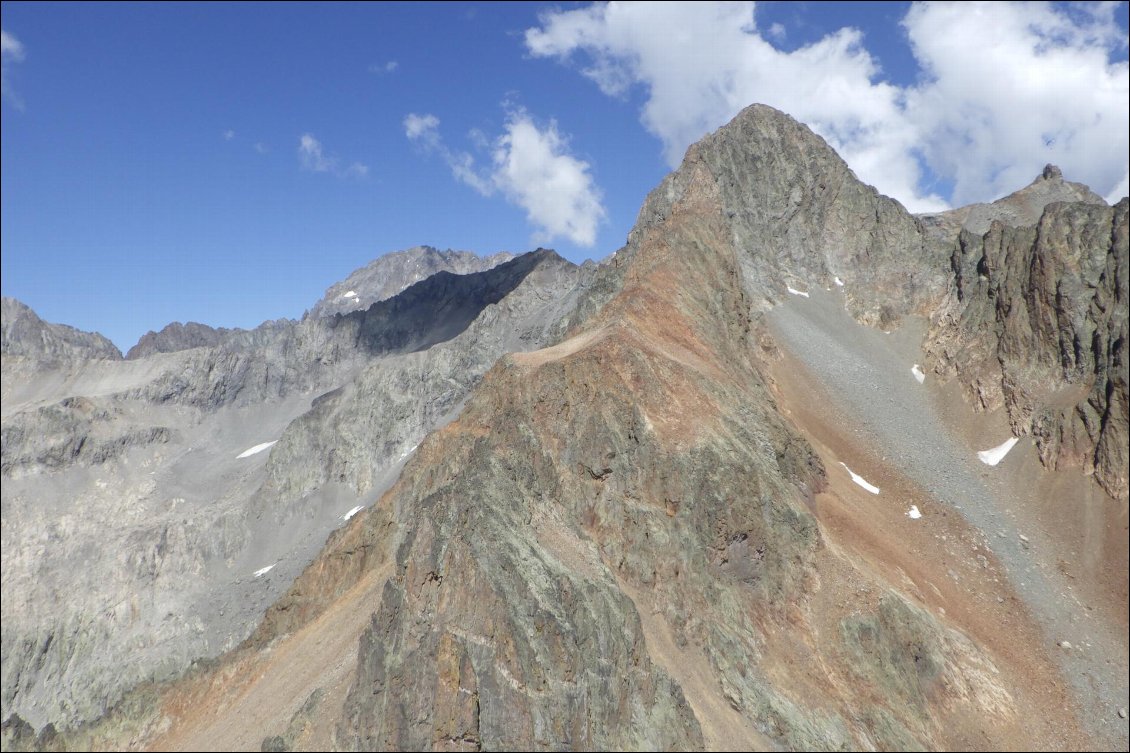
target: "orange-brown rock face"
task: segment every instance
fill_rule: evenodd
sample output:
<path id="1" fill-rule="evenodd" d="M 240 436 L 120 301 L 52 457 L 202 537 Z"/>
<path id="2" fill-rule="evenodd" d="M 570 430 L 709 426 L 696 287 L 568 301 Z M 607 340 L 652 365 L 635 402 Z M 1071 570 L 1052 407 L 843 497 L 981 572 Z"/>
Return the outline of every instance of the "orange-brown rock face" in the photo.
<path id="1" fill-rule="evenodd" d="M 672 669 L 652 657 L 637 607 L 628 593 L 645 591 L 682 646 L 709 636 L 719 656 L 731 642 L 756 652 L 757 623 L 801 598 L 818 536 L 803 503 L 822 482 L 820 467 L 804 445 L 771 411 L 766 388 L 752 361 L 746 305 L 736 260 L 702 166 L 689 201 L 676 204 L 663 230 L 647 234 L 624 259 L 622 292 L 568 339 L 548 350 L 508 357 L 491 371 L 459 420 L 429 441 L 384 504 L 398 510 L 403 539 L 379 611 L 362 641 L 358 678 L 348 701 L 340 738 L 351 747 L 441 748 L 470 742 L 485 747 L 699 747 L 704 735 Z M 708 618 L 719 607 L 732 613 L 725 624 Z"/>

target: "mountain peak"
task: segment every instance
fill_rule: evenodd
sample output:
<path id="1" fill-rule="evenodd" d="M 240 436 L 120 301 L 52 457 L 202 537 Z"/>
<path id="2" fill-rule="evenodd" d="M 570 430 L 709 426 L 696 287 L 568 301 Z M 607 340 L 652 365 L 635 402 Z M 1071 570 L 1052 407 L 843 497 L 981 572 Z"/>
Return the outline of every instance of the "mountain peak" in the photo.
<path id="1" fill-rule="evenodd" d="M 29 306 L 14 298 L 4 297 L 2 301 L 2 321 L 0 337 L 0 352 L 7 356 L 24 356 L 40 361 L 64 361 L 76 359 L 98 359 L 121 360 L 122 354 L 111 341 L 99 333 L 82 331 L 68 325 L 48 323 L 40 318 Z"/>
<path id="2" fill-rule="evenodd" d="M 1057 166 L 1049 163 L 1044 168 L 1039 179 L 1046 180 L 1055 180 L 1062 181 L 1063 178 L 1061 169 Z"/>
<path id="3" fill-rule="evenodd" d="M 373 303 L 393 297 L 411 285 L 441 271 L 463 274 L 485 271 L 514 258 L 513 254 L 502 252 L 483 258 L 469 251 L 439 250 L 430 246 L 422 245 L 399 251 L 385 254 L 353 272 L 344 280 L 328 287 L 324 296 L 310 311 L 311 316 L 330 316 L 368 308 Z"/>

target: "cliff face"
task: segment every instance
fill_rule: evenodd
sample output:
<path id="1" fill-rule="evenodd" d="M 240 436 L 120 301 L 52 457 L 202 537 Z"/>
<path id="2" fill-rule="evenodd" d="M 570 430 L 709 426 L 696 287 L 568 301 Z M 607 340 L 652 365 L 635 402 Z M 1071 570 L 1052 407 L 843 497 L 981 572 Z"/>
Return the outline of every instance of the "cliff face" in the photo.
<path id="1" fill-rule="evenodd" d="M 959 377 L 980 409 L 1006 408 L 1016 436 L 1034 435 L 1042 462 L 1049 467 L 1080 466 L 1117 500 L 1127 495 L 1127 380 L 1128 200 L 1113 207 L 1085 202 L 1049 204 L 1035 226 L 1011 227 L 996 220 L 983 236 L 962 230 L 950 260 L 956 282 L 951 298 L 936 318 L 927 347 L 940 375 Z"/>

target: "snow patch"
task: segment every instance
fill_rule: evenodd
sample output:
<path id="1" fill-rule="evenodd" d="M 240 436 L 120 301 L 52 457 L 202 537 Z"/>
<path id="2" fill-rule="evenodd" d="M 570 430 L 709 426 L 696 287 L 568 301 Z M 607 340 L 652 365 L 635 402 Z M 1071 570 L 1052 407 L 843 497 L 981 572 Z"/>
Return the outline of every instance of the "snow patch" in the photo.
<path id="1" fill-rule="evenodd" d="M 237 456 L 237 459 L 242 459 L 259 453 L 273 446 L 278 440 L 267 442 L 253 446 Z"/>
<path id="2" fill-rule="evenodd" d="M 926 376 L 918 364 L 914 364 L 911 370 L 914 377 L 917 381 L 920 384 L 924 383 L 925 377 Z"/>
<path id="3" fill-rule="evenodd" d="M 855 473 L 845 464 L 841 462 L 840 464 L 845 468 L 851 477 L 853 482 L 862 487 L 873 494 L 880 494 L 880 489 L 866 481 L 864 478 Z"/>
<path id="4" fill-rule="evenodd" d="M 342 517 L 343 521 L 348 521 L 355 515 L 359 512 L 364 509 L 364 505 L 358 505 L 351 509 L 346 513 Z"/>
<path id="5" fill-rule="evenodd" d="M 256 578 L 260 577 L 266 574 L 271 570 L 272 570 L 275 565 L 276 564 L 272 564 L 255 571 L 252 575 Z"/>
<path id="6" fill-rule="evenodd" d="M 358 294 L 355 291 L 351 290 L 346 292 L 341 295 L 342 298 L 359 298 Z"/>
<path id="7" fill-rule="evenodd" d="M 918 519 L 922 517 L 922 515 L 916 505 L 912 505 L 906 515 L 912 519 Z"/>
<path id="8" fill-rule="evenodd" d="M 833 278 L 835 283 L 837 287 L 842 287 L 844 286 L 844 282 L 837 276 Z"/>
<path id="9" fill-rule="evenodd" d="M 399 459 L 404 459 L 417 449 L 418 443 L 402 453 Z"/>
<path id="10" fill-rule="evenodd" d="M 787 285 L 787 289 L 789 293 L 794 295 L 801 296 L 808 298 L 810 293 L 797 290 Z"/>
<path id="11" fill-rule="evenodd" d="M 1019 440 L 1017 437 L 1012 437 L 997 447 L 977 453 L 978 458 L 984 463 L 991 466 L 997 465 L 1009 452 Z"/>

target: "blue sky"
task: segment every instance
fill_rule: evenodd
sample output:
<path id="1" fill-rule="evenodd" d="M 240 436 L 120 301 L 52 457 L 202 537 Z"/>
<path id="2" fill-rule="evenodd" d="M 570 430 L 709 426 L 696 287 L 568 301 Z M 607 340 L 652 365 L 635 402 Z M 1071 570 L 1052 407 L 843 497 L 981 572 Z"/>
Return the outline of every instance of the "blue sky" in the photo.
<path id="1" fill-rule="evenodd" d="M 834 144 L 859 176 L 918 212 L 996 198 L 1029 182 L 1047 161 L 1106 196 L 1125 195 L 1128 147 L 1127 4 L 946 6 L 893 3 L 790 3 L 663 5 L 520 4 L 55 4 L 4 2 L 0 218 L 3 294 L 23 299 L 46 319 L 104 333 L 125 350 L 147 331 L 177 320 L 247 328 L 271 318 L 300 316 L 331 284 L 381 254 L 419 244 L 489 253 L 550 246 L 574 261 L 604 257 L 622 244 L 646 193 L 679 161 L 685 147 L 754 101 L 767 102 L 807 122 Z"/>

